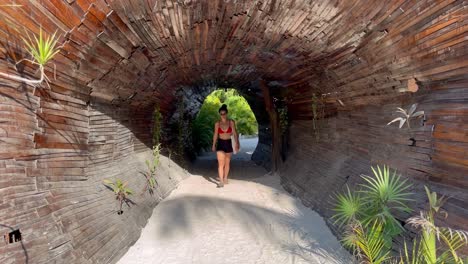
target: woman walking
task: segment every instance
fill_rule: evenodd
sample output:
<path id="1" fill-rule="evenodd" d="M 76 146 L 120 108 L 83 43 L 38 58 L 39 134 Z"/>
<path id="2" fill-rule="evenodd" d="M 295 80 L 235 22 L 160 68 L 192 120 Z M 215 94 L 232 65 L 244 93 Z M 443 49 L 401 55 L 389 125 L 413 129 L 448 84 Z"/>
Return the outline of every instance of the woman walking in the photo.
<path id="1" fill-rule="evenodd" d="M 218 187 L 224 187 L 224 184 L 228 184 L 228 175 L 230 168 L 230 162 L 233 150 L 232 146 L 231 135 L 234 135 L 235 143 L 235 152 L 239 151 L 239 139 L 234 120 L 230 120 L 227 115 L 228 113 L 227 105 L 224 104 L 219 108 L 220 120 L 215 123 L 212 150 L 217 152 L 218 168 L 219 181 Z"/>

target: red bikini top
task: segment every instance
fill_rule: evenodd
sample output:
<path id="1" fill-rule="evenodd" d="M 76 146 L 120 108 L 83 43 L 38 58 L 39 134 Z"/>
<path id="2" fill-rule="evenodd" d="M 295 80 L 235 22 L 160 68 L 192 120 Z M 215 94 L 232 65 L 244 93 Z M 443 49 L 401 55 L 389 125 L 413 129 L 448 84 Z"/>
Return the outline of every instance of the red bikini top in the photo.
<path id="1" fill-rule="evenodd" d="M 227 130 L 228 131 L 223 131 L 220 126 L 220 124 L 218 124 L 218 132 L 219 134 L 228 133 L 232 133 L 232 129 L 230 125 L 230 120 L 229 122 L 229 126 Z"/>

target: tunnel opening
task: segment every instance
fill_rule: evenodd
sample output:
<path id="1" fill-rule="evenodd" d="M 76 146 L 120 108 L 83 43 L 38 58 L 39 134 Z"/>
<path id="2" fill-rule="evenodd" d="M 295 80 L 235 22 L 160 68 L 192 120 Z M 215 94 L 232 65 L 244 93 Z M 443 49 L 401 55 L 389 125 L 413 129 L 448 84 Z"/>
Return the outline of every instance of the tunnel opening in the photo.
<path id="1" fill-rule="evenodd" d="M 223 104 L 227 104 L 228 113 L 227 118 L 234 121 L 236 125 L 236 129 L 238 134 L 241 148 L 238 154 L 236 151 L 235 155 L 240 154 L 235 158 L 250 160 L 258 142 L 258 123 L 252 110 L 246 99 L 233 88 L 219 88 L 206 97 L 200 109 L 192 123 L 192 138 L 195 150 L 199 156 L 209 154 L 206 152 L 212 152 L 213 138 L 213 133 L 214 124 L 220 120 L 219 109 Z M 235 138 L 233 144 L 235 143 Z"/>

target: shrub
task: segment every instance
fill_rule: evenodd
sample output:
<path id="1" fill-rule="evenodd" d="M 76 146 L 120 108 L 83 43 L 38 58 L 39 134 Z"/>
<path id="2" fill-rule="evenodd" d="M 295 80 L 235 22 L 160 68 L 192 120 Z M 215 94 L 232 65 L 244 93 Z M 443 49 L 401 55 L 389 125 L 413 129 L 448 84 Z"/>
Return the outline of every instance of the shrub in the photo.
<path id="1" fill-rule="evenodd" d="M 435 216 L 438 214 L 444 214 L 447 218 L 447 214 L 441 208 L 446 200 L 443 196 L 438 198 L 436 193 L 430 191 L 425 185 L 425 188 L 429 203 L 427 211 L 421 211 L 419 216 L 415 216 L 408 219 L 406 222 L 422 230 L 418 242 L 415 238 L 413 242 L 413 249 L 410 254 L 406 242 L 405 242 L 403 251 L 400 255 L 400 263 L 426 264 L 447 263 L 452 263 L 461 264 L 468 263 L 468 258 L 464 259 L 457 254 L 457 250 L 468 244 L 468 232 L 461 230 L 456 230 L 446 227 L 439 227 L 435 225 Z M 443 247 L 438 247 L 437 242 L 442 242 Z"/>
<path id="2" fill-rule="evenodd" d="M 104 184 L 113 191 L 116 196 L 116 200 L 120 201 L 119 202 L 119 209 L 118 214 L 122 214 L 123 213 L 122 208 L 124 202 L 128 203 L 129 199 L 128 200 L 128 196 L 133 194 L 133 191 L 127 187 L 128 182 L 122 182 L 122 180 L 118 179 L 115 180 L 115 182 L 106 179 L 105 181 L 104 179 Z"/>
<path id="3" fill-rule="evenodd" d="M 346 186 L 347 190 L 344 194 L 337 194 L 335 197 L 335 205 L 334 209 L 335 213 L 332 217 L 335 223 L 345 227 L 346 231 L 343 241 L 345 246 L 352 249 L 354 253 L 364 259 L 369 263 L 381 263 L 385 260 L 392 245 L 393 238 L 404 230 L 399 221 L 394 217 L 394 213 L 410 212 L 409 207 L 405 204 L 410 201 L 409 196 L 412 194 L 407 191 L 410 185 L 394 172 L 390 174 L 390 167 L 384 166 L 382 170 L 378 165 L 376 169 L 372 167 L 373 177 L 362 175 L 364 182 L 356 192 L 351 192 L 348 186 Z"/>
<path id="4" fill-rule="evenodd" d="M 152 196 L 157 183 L 156 180 L 156 170 L 159 165 L 160 161 L 160 154 L 161 148 L 159 143 L 158 145 L 154 146 L 152 150 L 152 159 L 150 160 L 146 160 L 145 162 L 148 169 L 148 171 L 144 174 L 147 182 L 146 188 Z"/>

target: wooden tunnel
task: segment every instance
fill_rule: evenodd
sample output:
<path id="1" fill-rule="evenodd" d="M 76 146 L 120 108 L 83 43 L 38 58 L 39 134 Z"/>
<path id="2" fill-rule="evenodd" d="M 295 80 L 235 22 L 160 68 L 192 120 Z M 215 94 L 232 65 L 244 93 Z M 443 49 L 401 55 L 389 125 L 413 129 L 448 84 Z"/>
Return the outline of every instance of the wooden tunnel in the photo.
<path id="1" fill-rule="evenodd" d="M 102 184 L 104 178 L 120 177 L 136 190 L 145 184 L 137 172 L 145 168 L 144 159 L 151 151 L 152 114 L 156 104 L 164 118 L 164 139 L 170 149 L 177 140 L 189 141 L 188 133 L 178 138 L 178 130 L 188 131 L 189 124 L 207 95 L 217 87 L 234 87 L 247 98 L 258 119 L 260 142 L 254 155 L 254 161 L 280 174 L 284 188 L 329 220 L 331 213 L 329 203 L 330 194 L 341 190 L 346 183 L 352 186 L 360 183 L 360 174 L 371 174 L 371 165 L 389 165 L 413 183 L 412 191 L 416 193 L 413 208 L 417 211 L 426 205 L 424 185 L 439 193 L 450 197 L 444 207 L 450 216 L 439 221 L 445 225 L 462 229 L 468 227 L 468 8 L 463 0 L 391 0 L 385 1 L 345 0 L 304 1 L 284 0 L 6 0 L 0 2 L 0 72 L 4 74 L 0 78 L 0 235 L 19 229 L 21 233 L 21 242 L 0 244 L 0 263 L 114 263 L 137 238 L 153 208 L 183 178 L 166 171 L 162 174 L 157 196 L 137 196 L 136 205 L 121 215 L 114 214 L 115 198 Z M 41 28 L 47 36 L 57 32 L 60 51 L 44 68 L 49 81 L 35 86 L 9 78 L 5 74 L 31 79 L 38 79 L 37 65 L 20 60 L 29 56 L 23 42 L 24 36 L 38 34 Z M 397 116 L 396 107 L 407 109 L 416 102 L 426 116 L 412 121 L 410 130 L 386 124 Z M 287 132 L 282 132 L 277 109 L 287 107 Z"/>

